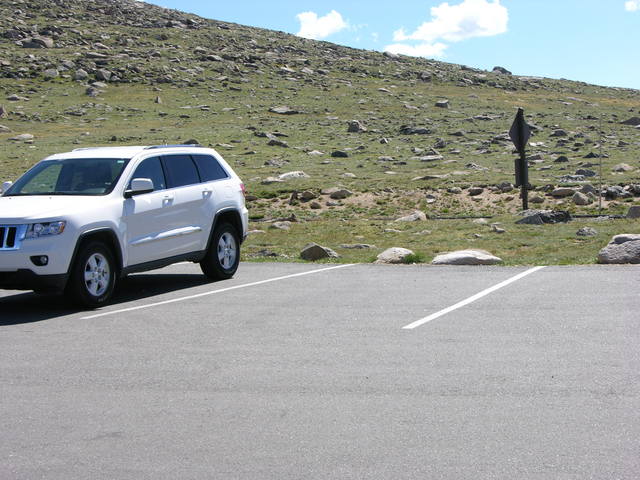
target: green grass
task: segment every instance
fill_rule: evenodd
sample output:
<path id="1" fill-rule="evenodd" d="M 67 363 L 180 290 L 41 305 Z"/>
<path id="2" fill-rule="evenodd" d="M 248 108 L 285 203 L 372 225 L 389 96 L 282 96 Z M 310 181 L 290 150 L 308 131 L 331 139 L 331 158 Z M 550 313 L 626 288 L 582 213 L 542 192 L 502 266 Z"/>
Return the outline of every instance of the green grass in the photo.
<path id="1" fill-rule="evenodd" d="M 591 239 L 576 239 L 575 232 L 582 222 L 533 228 L 513 225 L 521 203 L 515 191 L 474 203 L 466 193 L 448 193 L 452 187 L 491 186 L 514 181 L 512 144 L 494 139 L 508 131 L 518 106 L 525 109 L 527 121 L 542 129 L 534 132 L 528 154 L 540 154 L 543 162 L 531 164 L 530 180 L 540 195 L 545 185 L 558 185 L 561 178 L 600 160 L 583 158 L 603 144 L 604 185 L 640 183 L 640 131 L 619 123 L 638 114 L 640 92 L 561 80 L 519 78 L 465 70 L 456 65 L 415 58 L 390 59 L 379 53 L 360 51 L 254 28 L 211 22 L 200 29 L 143 28 L 128 25 L 79 1 L 70 12 L 52 2 L 31 0 L 24 21 L 30 25 L 63 25 L 59 48 L 40 50 L 21 49 L 10 41 L 0 41 L 0 58 L 12 64 L 0 73 L 0 103 L 10 112 L 0 123 L 12 131 L 0 134 L 0 180 L 12 180 L 45 156 L 79 147 L 176 143 L 192 139 L 217 148 L 238 173 L 257 200 L 249 203 L 252 227 L 268 226 L 268 221 L 294 214 L 301 219 L 288 233 L 271 231 L 250 237 L 246 245 L 247 259 L 264 245 L 284 256 L 277 259 L 296 260 L 303 245 L 312 241 L 337 249 L 344 261 L 371 261 L 384 247 L 401 246 L 414 250 L 417 262 L 429 261 L 436 253 L 462 248 L 483 248 L 503 258 L 507 264 L 593 263 L 598 250 L 616 233 L 640 233 L 640 221 L 593 222 L 601 234 Z M 110 83 L 96 99 L 86 96 L 86 83 L 72 81 L 73 70 L 61 73 L 69 76 L 46 81 L 40 73 L 46 65 L 59 65 L 67 59 L 87 68 L 83 45 L 74 45 L 64 16 L 70 14 L 79 21 L 78 28 L 88 46 L 100 41 L 112 49 L 106 69 L 123 71 L 123 83 Z M 287 204 L 292 192 L 315 191 L 338 186 L 354 191 L 354 200 L 313 211 L 307 203 Z M 418 209 L 432 216 L 494 216 L 508 232 L 500 235 L 470 221 L 430 221 L 406 226 L 389 221 Z M 597 212 L 597 205 L 581 207 L 546 196 L 541 207 L 565 209 L 581 214 Z M 301 169 L 311 178 L 264 185 L 265 178 Z M 268 139 L 256 136 L 256 132 L 282 132 L 290 148 L 267 146 Z M 605 214 L 624 214 L 640 197 L 606 204 Z M 404 135 L 399 132 L 402 125 L 425 126 L 433 131 L 428 135 Z M 278 104 L 301 109 L 301 115 L 280 116 L 267 111 Z M 444 159 L 436 162 L 419 161 L 441 139 L 447 144 L 437 149 Z M 369 243 L 377 246 L 376 252 L 339 249 L 342 243 Z M 199 46 L 228 58 L 221 62 L 204 60 L 194 49 Z M 364 133 L 347 133 L 348 120 L 361 120 L 369 130 Z M 168 12 L 148 5 L 143 15 L 166 20 Z M 8 140 L 21 132 L 36 135 L 32 145 Z M 611 172 L 613 165 L 629 163 L 635 170 L 620 174 Z M 435 74 L 431 83 L 416 80 L 424 69 Z M 29 101 L 12 102 L 3 100 L 11 93 L 29 97 Z M 570 133 L 563 140 L 550 136 L 557 126 Z M 438 98 L 449 98 L 450 110 L 433 106 Z M 331 158 L 334 150 L 348 151 L 349 158 Z M 1 9 L 16 10 L 9 0 L 0 0 Z M 570 163 L 554 163 L 559 154 L 568 156 Z M 473 120 L 476 115 L 491 115 L 493 121 Z M 0 17 L 0 28 L 10 29 L 10 22 Z M 296 70 L 294 74 L 281 74 L 283 65 Z M 169 73 L 173 84 L 156 81 Z M 427 175 L 443 175 L 436 179 L 414 180 Z M 400 229 L 402 233 L 383 233 L 386 228 Z M 313 150 L 324 152 L 321 156 L 308 155 Z M 281 167 L 266 164 L 274 159 Z M 315 73 L 301 73 L 306 66 Z M 414 235 L 428 229 L 432 234 Z M 477 83 L 463 87 L 468 79 Z M 173 11 L 170 18 L 183 18 Z M 467 168 L 474 163 L 482 169 Z"/>

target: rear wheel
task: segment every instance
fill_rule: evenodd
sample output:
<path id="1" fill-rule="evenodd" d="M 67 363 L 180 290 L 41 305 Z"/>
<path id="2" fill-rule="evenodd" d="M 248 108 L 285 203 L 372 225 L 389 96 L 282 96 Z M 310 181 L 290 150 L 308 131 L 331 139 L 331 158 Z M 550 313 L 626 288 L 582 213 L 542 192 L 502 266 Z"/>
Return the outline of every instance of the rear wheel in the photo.
<path id="1" fill-rule="evenodd" d="M 113 256 L 109 248 L 103 242 L 90 242 L 80 248 L 71 272 L 66 291 L 67 296 L 75 302 L 88 307 L 97 307 L 105 304 L 110 298 L 115 288 L 116 278 L 116 270 Z"/>
<path id="2" fill-rule="evenodd" d="M 230 223 L 223 223 L 216 227 L 213 234 L 209 248 L 204 258 L 200 263 L 201 268 L 204 274 L 211 279 L 218 280 L 231 278 L 237 270 L 240 258 L 240 245 L 236 229 Z"/>

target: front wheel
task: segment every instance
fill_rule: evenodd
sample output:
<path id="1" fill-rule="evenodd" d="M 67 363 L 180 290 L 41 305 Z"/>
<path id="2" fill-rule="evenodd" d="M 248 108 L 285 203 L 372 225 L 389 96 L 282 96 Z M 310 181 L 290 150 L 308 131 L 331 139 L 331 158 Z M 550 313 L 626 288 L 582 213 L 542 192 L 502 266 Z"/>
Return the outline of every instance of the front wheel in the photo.
<path id="1" fill-rule="evenodd" d="M 72 268 L 66 291 L 67 296 L 73 301 L 82 305 L 93 308 L 103 305 L 109 300 L 115 288 L 116 278 L 116 271 L 113 255 L 108 247 L 101 242 L 91 242 L 81 247 Z"/>
<path id="2" fill-rule="evenodd" d="M 237 232 L 235 228 L 230 224 L 224 223 L 215 228 L 209 248 L 204 258 L 200 263 L 201 268 L 204 274 L 208 277 L 215 280 L 219 280 L 231 278 L 237 270 L 240 258 L 240 245 Z"/>

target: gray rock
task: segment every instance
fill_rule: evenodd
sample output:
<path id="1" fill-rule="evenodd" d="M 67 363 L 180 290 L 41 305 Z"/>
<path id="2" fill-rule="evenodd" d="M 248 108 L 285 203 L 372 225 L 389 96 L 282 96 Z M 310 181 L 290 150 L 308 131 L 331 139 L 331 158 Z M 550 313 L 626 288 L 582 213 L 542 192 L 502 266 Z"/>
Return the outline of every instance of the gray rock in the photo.
<path id="1" fill-rule="evenodd" d="M 625 121 L 621 122 L 624 125 L 636 126 L 640 126 L 640 117 L 633 117 Z"/>
<path id="2" fill-rule="evenodd" d="M 492 72 L 497 74 L 508 75 L 512 75 L 512 72 L 509 71 L 503 67 L 497 66 L 493 68 Z"/>
<path id="3" fill-rule="evenodd" d="M 598 257 L 598 262 L 602 264 L 640 264 L 640 234 L 624 234 L 614 236 L 608 245 L 599 252 Z"/>
<path id="4" fill-rule="evenodd" d="M 408 249 L 397 247 L 392 247 L 379 254 L 375 263 L 380 264 L 399 264 L 404 263 L 405 259 L 409 256 L 414 254 L 414 252 Z"/>
<path id="5" fill-rule="evenodd" d="M 565 223 L 571 221 L 572 218 L 569 212 L 563 211 L 537 210 L 528 210 L 522 213 L 523 217 L 522 219 L 517 221 L 516 224 L 522 224 L 539 225 L 546 224 Z"/>
<path id="6" fill-rule="evenodd" d="M 51 79 L 55 78 L 59 76 L 59 72 L 58 70 L 54 68 L 49 68 L 51 69 L 47 69 L 43 72 L 43 76 L 47 79 Z"/>
<path id="7" fill-rule="evenodd" d="M 349 156 L 349 154 L 347 152 L 338 150 L 331 153 L 331 157 L 336 158 L 348 158 Z"/>
<path id="8" fill-rule="evenodd" d="M 586 177 L 594 177 L 598 174 L 595 171 L 587 169 L 579 169 L 574 173 L 577 175 L 583 176 Z"/>
<path id="9" fill-rule="evenodd" d="M 595 236 L 599 233 L 594 228 L 590 227 L 581 227 L 576 233 L 577 236 Z"/>
<path id="10" fill-rule="evenodd" d="M 469 196 L 476 196 L 481 194 L 484 192 L 484 188 L 480 187 L 471 187 L 473 188 L 469 188 L 468 192 Z"/>
<path id="11" fill-rule="evenodd" d="M 78 81 L 82 81 L 87 79 L 89 75 L 88 74 L 85 70 L 80 68 L 81 69 L 76 70 L 75 74 L 74 75 L 74 79 Z"/>
<path id="12" fill-rule="evenodd" d="M 280 222 L 275 222 L 271 224 L 269 228 L 274 229 L 287 231 L 291 229 L 291 222 L 289 221 L 278 221 Z"/>
<path id="13" fill-rule="evenodd" d="M 328 195 L 329 195 L 331 199 L 338 200 L 344 199 L 349 197 L 353 195 L 353 192 L 350 191 L 346 189 L 336 188 L 332 189 L 322 191 L 323 194 Z"/>
<path id="14" fill-rule="evenodd" d="M 425 127 L 421 127 L 407 126 L 405 125 L 400 128 L 400 133 L 407 135 L 429 135 L 431 132 L 431 130 Z"/>
<path id="15" fill-rule="evenodd" d="M 26 133 L 25 134 L 21 134 L 11 138 L 8 140 L 16 141 L 20 141 L 24 142 L 33 140 L 34 139 L 34 135 Z"/>
<path id="16" fill-rule="evenodd" d="M 3 125 L 0 125 L 0 133 L 7 133 L 11 132 L 11 129 Z"/>
<path id="17" fill-rule="evenodd" d="M 575 192 L 575 190 L 571 188 L 565 187 L 561 187 L 553 190 L 551 193 L 552 196 L 561 198 L 562 197 L 566 197 L 573 196 Z"/>
<path id="18" fill-rule="evenodd" d="M 415 211 L 409 215 L 401 217 L 395 220 L 395 221 L 400 222 L 407 222 L 426 221 L 427 217 L 425 213 L 421 211 Z"/>
<path id="19" fill-rule="evenodd" d="M 612 169 L 613 172 L 617 172 L 621 173 L 633 171 L 634 169 L 633 167 L 629 165 L 624 163 L 620 163 L 620 164 L 615 165 Z"/>
<path id="20" fill-rule="evenodd" d="M 627 218 L 632 219 L 639 219 L 640 217 L 640 206 L 636 205 L 630 207 L 627 213 Z"/>
<path id="21" fill-rule="evenodd" d="M 573 196 L 572 195 L 572 200 L 576 205 L 583 206 L 588 205 L 592 202 L 589 196 L 588 196 L 583 193 L 579 192 L 575 192 Z"/>
<path id="22" fill-rule="evenodd" d="M 104 69 L 98 69 L 95 74 L 96 79 L 100 81 L 108 82 L 111 80 L 112 76 L 113 75 L 111 71 Z"/>
<path id="23" fill-rule="evenodd" d="M 301 113 L 300 111 L 295 109 L 288 106 L 277 106 L 269 109 L 269 112 L 278 114 L 283 115 L 292 115 Z"/>
<path id="24" fill-rule="evenodd" d="M 307 178 L 311 178 L 307 174 L 302 171 L 294 171 L 285 173 L 279 175 L 278 179 L 282 181 L 285 181 L 294 179 Z"/>
<path id="25" fill-rule="evenodd" d="M 449 107 L 449 100 L 440 100 L 435 103 L 435 107 L 448 109 Z"/>
<path id="26" fill-rule="evenodd" d="M 370 249 L 376 248 L 375 245 L 363 244 L 343 244 L 339 246 L 341 247 L 340 248 L 351 250 L 355 250 Z"/>
<path id="27" fill-rule="evenodd" d="M 351 133 L 363 133 L 367 131 L 367 129 L 360 121 L 356 120 L 353 120 L 349 122 L 348 127 L 348 132 Z"/>
<path id="28" fill-rule="evenodd" d="M 432 264 L 437 265 L 493 265 L 501 263 L 503 260 L 484 250 L 472 250 L 462 250 L 438 255 L 433 259 Z"/>
<path id="29" fill-rule="evenodd" d="M 308 243 L 302 250 L 300 254 L 301 258 L 308 261 L 314 261 L 327 258 L 338 258 L 340 257 L 336 252 L 329 248 L 321 246 L 315 243 Z"/>

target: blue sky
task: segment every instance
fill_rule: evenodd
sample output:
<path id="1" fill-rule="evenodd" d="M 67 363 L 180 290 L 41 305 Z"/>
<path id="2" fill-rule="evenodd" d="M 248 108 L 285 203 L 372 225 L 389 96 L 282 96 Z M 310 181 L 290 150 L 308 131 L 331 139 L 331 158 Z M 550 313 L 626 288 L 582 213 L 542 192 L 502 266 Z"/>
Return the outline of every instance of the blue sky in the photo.
<path id="1" fill-rule="evenodd" d="M 280 0 L 260 1 L 152 0 L 155 4 L 197 14 L 203 17 L 276 30 L 363 49 L 404 53 L 490 70 L 495 66 L 502 66 L 516 74 L 572 79 L 602 85 L 640 89 L 640 0 L 447 0 L 402 0 L 394 2 L 374 0 Z"/>

